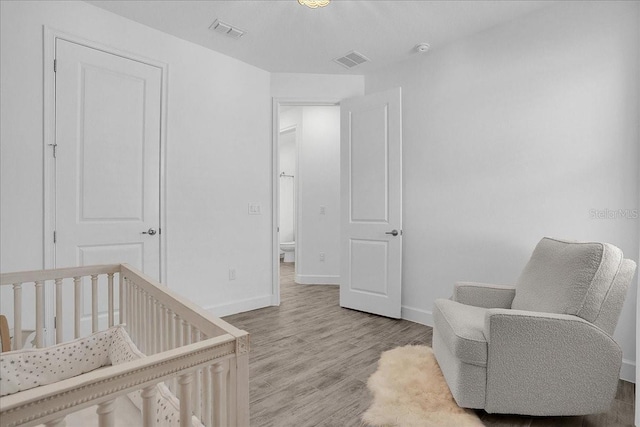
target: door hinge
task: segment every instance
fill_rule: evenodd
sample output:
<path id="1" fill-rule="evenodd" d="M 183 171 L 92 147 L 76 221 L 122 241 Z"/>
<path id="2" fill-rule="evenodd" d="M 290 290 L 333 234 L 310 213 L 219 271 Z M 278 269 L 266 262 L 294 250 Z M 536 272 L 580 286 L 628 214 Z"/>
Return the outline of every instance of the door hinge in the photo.
<path id="1" fill-rule="evenodd" d="M 53 231 L 53 243 L 55 244 L 57 241 L 57 232 L 55 231 Z"/>
<path id="2" fill-rule="evenodd" d="M 53 64 L 54 73 L 57 72 L 57 59 L 54 59 Z"/>
<path id="3" fill-rule="evenodd" d="M 57 317 L 54 316 L 53 325 L 55 330 L 57 327 Z"/>

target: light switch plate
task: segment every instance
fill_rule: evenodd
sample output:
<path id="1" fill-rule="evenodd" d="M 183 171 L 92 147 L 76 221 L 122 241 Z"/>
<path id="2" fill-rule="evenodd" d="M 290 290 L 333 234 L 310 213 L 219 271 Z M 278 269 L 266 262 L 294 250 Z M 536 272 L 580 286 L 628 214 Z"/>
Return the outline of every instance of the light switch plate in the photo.
<path id="1" fill-rule="evenodd" d="M 261 205 L 258 203 L 249 203 L 248 206 L 248 214 L 251 215 L 261 215 Z"/>

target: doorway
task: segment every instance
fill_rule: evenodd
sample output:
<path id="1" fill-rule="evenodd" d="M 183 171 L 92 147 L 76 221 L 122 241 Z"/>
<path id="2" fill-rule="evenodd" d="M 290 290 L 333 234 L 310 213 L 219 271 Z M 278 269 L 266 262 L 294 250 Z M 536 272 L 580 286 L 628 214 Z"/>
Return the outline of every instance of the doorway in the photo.
<path id="1" fill-rule="evenodd" d="M 281 275 L 286 275 L 287 279 L 299 284 L 338 284 L 340 271 L 340 224 L 340 109 L 336 102 L 309 103 L 276 101 L 274 108 L 274 208 L 274 306 L 279 304 L 279 288 Z"/>

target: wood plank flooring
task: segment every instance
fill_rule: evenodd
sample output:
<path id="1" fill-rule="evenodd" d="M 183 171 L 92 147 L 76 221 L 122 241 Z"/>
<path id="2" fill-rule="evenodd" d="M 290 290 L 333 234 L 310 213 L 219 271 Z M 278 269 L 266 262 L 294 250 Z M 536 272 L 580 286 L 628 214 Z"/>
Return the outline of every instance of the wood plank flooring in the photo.
<path id="1" fill-rule="evenodd" d="M 366 386 L 367 379 L 376 369 L 380 352 L 407 344 L 431 345 L 432 331 L 430 327 L 403 320 L 395 320 L 346 309 L 339 308 L 339 292 L 336 286 L 294 284 L 293 264 L 281 263 L 281 307 L 270 307 L 226 317 L 230 323 L 251 333 L 250 374 L 250 399 L 251 425 L 256 427 L 317 426 L 361 426 L 360 415 L 370 406 L 371 398 Z M 615 402 L 608 413 L 579 417 L 525 417 L 487 414 L 482 411 L 477 412 L 485 425 L 505 427 L 596 426 L 633 426 L 635 385 L 621 380 Z"/>

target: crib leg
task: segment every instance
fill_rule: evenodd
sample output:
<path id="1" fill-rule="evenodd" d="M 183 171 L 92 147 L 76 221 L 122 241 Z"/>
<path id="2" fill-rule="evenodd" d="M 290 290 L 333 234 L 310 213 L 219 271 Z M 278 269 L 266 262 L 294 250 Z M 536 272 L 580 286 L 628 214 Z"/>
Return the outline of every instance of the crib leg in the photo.
<path id="1" fill-rule="evenodd" d="M 104 402 L 97 405 L 98 407 L 96 411 L 99 418 L 98 423 L 99 427 L 114 427 L 114 412 L 113 414 L 115 400 L 111 400 Z"/>
<path id="2" fill-rule="evenodd" d="M 157 418 L 156 411 L 156 386 L 152 385 L 143 389 L 141 395 L 143 402 L 142 414 L 143 418 L 143 427 L 155 427 Z"/>
<path id="3" fill-rule="evenodd" d="M 44 424 L 45 426 L 46 427 L 64 427 L 66 426 L 66 422 L 64 417 L 54 420 L 50 421 Z"/>
<path id="4" fill-rule="evenodd" d="M 223 427 L 228 425 L 226 409 L 227 411 L 227 386 L 226 384 L 228 368 L 228 362 L 223 362 L 217 363 L 211 366 L 214 399 L 213 406 L 214 413 L 213 411 L 214 420 L 213 425 L 216 427 Z"/>
<path id="5" fill-rule="evenodd" d="M 191 406 L 191 388 L 192 374 L 188 373 L 179 376 L 180 394 L 180 427 L 188 427 L 192 425 L 191 419 L 192 415 Z"/>

